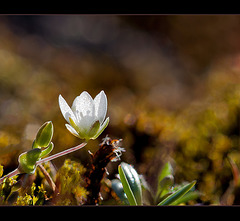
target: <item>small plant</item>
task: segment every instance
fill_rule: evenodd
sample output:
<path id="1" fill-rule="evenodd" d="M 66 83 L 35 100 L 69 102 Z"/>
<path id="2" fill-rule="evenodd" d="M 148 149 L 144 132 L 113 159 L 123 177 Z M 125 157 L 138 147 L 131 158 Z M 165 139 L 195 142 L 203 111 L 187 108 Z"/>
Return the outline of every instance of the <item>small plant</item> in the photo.
<path id="1" fill-rule="evenodd" d="M 32 144 L 31 149 L 19 155 L 18 160 L 19 165 L 16 169 L 0 178 L 0 204 L 25 205 L 41 205 L 45 204 L 58 205 L 85 205 L 83 204 L 97 205 L 101 203 L 101 189 L 106 173 L 108 164 L 113 161 L 118 161 L 125 149 L 119 146 L 121 140 L 111 138 L 106 136 L 98 149 L 94 154 L 89 152 L 91 157 L 91 162 L 85 167 L 80 163 L 66 159 L 63 165 L 54 176 L 46 169 L 46 163 L 52 160 L 83 148 L 91 140 L 97 139 L 107 126 L 109 122 L 109 117 L 106 118 L 107 108 L 107 97 L 103 90 L 94 99 L 85 91 L 74 99 L 71 109 L 63 97 L 59 94 L 59 105 L 62 115 L 69 124 L 65 124 L 68 131 L 78 138 L 84 140 L 81 144 L 63 151 L 47 157 L 55 147 L 52 141 L 54 131 L 53 124 L 50 120 L 40 127 Z M 172 172 L 172 168 L 169 163 L 165 164 L 159 176 L 158 190 L 154 197 L 143 177 L 139 175 L 135 169 L 129 164 L 122 162 L 118 167 L 119 176 L 120 180 L 112 180 L 112 188 L 123 203 L 127 205 L 149 205 L 146 201 L 145 193 L 150 192 L 152 205 L 177 205 L 192 199 L 197 195 L 191 194 L 196 181 L 179 186 L 174 186 L 174 180 Z M 3 167 L 0 165 L 0 177 L 3 173 Z M 44 177 L 40 177 L 39 169 Z M 48 189 L 44 181 L 45 179 L 48 184 Z"/>

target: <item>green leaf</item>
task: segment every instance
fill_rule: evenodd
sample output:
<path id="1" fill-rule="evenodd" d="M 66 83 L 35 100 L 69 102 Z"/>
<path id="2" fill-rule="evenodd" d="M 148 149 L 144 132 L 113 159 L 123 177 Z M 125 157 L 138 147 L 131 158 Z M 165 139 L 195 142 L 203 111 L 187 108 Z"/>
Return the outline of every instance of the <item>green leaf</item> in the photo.
<path id="1" fill-rule="evenodd" d="M 158 183 L 160 183 L 165 177 L 173 174 L 173 169 L 170 163 L 171 162 L 167 162 L 163 167 L 158 177 Z"/>
<path id="2" fill-rule="evenodd" d="M 170 189 L 174 183 L 174 178 L 172 174 L 173 174 L 173 169 L 170 163 L 171 162 L 167 162 L 163 167 L 160 173 L 159 172 L 158 181 L 158 187 L 156 197 L 156 201 L 159 201 L 160 198 L 169 192 Z"/>
<path id="3" fill-rule="evenodd" d="M 42 148 L 39 146 L 38 145 L 36 142 L 36 139 L 35 139 L 32 144 L 32 149 L 38 148 Z"/>
<path id="4" fill-rule="evenodd" d="M 159 188 L 164 189 L 172 186 L 174 182 L 174 177 L 171 175 L 167 175 L 169 176 L 164 177 L 159 184 Z"/>
<path id="5" fill-rule="evenodd" d="M 27 152 L 22 153 L 19 157 L 18 159 L 19 163 L 19 167 L 18 168 L 21 173 L 30 173 L 30 174 L 35 172 L 36 166 L 36 160 L 37 162 L 40 157 L 41 151 L 38 147 Z"/>
<path id="6" fill-rule="evenodd" d="M 187 193 L 196 183 L 196 181 L 192 181 L 191 183 L 185 185 L 181 188 L 166 198 L 157 205 L 170 205 L 174 202 L 179 199 Z"/>
<path id="7" fill-rule="evenodd" d="M 119 179 L 113 179 L 111 182 L 111 187 L 117 195 L 122 202 L 127 205 L 129 205 L 129 202 L 125 192 L 124 192 L 122 183 L 121 182 Z"/>
<path id="8" fill-rule="evenodd" d="M 49 154 L 53 149 L 54 145 L 52 142 L 51 142 L 47 148 L 41 151 L 40 158 L 42 158 Z"/>
<path id="9" fill-rule="evenodd" d="M 188 201 L 197 199 L 200 195 L 201 194 L 197 191 L 190 191 L 183 196 L 177 200 L 172 203 L 171 205 L 179 205 L 179 204 L 188 202 Z"/>
<path id="10" fill-rule="evenodd" d="M 36 142 L 37 145 L 41 147 L 47 147 L 50 143 L 52 139 L 53 133 L 53 125 L 51 121 L 47 121 L 49 122 L 44 123 L 40 128 L 38 131 L 35 142 Z"/>
<path id="11" fill-rule="evenodd" d="M 160 202 L 161 199 L 167 194 L 171 193 L 171 190 L 174 183 L 174 177 L 171 175 L 167 175 L 169 176 L 164 177 L 159 184 L 158 189 L 158 191 L 156 195 L 155 200 L 156 202 Z"/>
<path id="12" fill-rule="evenodd" d="M 121 163 L 122 169 L 123 171 L 129 184 L 133 194 L 134 194 L 134 196 L 138 205 L 142 205 L 142 191 L 140 178 L 136 170 L 129 164 L 123 162 Z"/>
<path id="13" fill-rule="evenodd" d="M 118 168 L 120 179 L 122 183 L 125 194 L 126 193 L 128 200 L 131 206 L 132 205 L 137 205 L 137 203 L 132 191 L 129 184 L 127 179 L 122 169 L 122 166 L 120 165 L 119 164 Z"/>

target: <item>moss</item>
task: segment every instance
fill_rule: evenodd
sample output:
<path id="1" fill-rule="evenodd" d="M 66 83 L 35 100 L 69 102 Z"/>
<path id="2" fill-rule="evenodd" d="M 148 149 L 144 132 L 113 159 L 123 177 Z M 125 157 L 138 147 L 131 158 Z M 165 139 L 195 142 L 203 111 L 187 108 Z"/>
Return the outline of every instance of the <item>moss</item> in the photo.
<path id="1" fill-rule="evenodd" d="M 26 193 L 23 195 L 18 196 L 16 202 L 15 201 L 14 205 L 23 205 L 21 206 L 30 205 L 43 205 L 46 199 L 46 192 L 43 187 L 43 185 L 39 186 L 36 189 L 36 185 L 34 182 L 31 187 L 31 191 L 28 195 L 28 193 Z"/>
<path id="2" fill-rule="evenodd" d="M 52 202 L 56 205 L 80 205 L 84 204 L 85 201 L 87 196 L 87 192 L 85 188 L 84 189 L 85 183 L 83 175 L 85 173 L 86 169 L 78 162 L 73 161 L 69 159 L 66 159 L 63 165 L 58 171 L 56 177 L 56 187 L 58 192 L 57 196 L 54 196 Z"/>

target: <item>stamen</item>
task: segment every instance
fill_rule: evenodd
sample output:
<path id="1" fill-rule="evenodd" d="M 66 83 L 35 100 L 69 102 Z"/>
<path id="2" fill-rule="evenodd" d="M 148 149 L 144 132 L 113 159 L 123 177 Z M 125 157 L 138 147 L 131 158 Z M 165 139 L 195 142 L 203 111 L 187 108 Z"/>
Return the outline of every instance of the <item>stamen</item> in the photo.
<path id="1" fill-rule="evenodd" d="M 120 147 L 118 147 L 113 150 L 113 151 L 116 155 L 117 156 L 110 161 L 115 162 L 119 160 L 120 160 L 120 158 L 122 154 L 122 152 L 125 152 L 125 149 Z"/>

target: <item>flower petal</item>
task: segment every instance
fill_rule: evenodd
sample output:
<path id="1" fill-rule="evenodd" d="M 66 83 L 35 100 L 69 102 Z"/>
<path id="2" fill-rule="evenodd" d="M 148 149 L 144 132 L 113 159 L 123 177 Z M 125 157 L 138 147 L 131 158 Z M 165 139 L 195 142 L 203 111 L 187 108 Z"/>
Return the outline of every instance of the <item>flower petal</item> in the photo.
<path id="1" fill-rule="evenodd" d="M 65 124 L 66 128 L 75 136 L 82 139 L 76 131 L 71 125 L 67 124 Z"/>
<path id="2" fill-rule="evenodd" d="M 98 121 L 99 119 L 99 121 L 101 125 L 106 116 L 107 108 L 107 99 L 106 95 L 103 90 L 94 98 L 95 112 L 95 114 Z"/>
<path id="3" fill-rule="evenodd" d="M 63 116 L 68 123 L 70 123 L 69 118 L 69 117 L 73 118 L 71 119 L 76 122 L 76 118 L 73 112 L 65 100 L 61 95 L 60 93 L 59 98 L 59 106 Z"/>
<path id="4" fill-rule="evenodd" d="M 100 127 L 98 132 L 96 134 L 92 139 L 96 139 L 104 130 L 108 125 L 109 121 L 109 116 Z"/>
<path id="5" fill-rule="evenodd" d="M 86 115 L 88 116 L 85 116 L 79 121 L 77 127 L 78 125 L 79 131 L 80 129 L 82 133 L 84 133 L 88 134 L 89 131 L 96 121 L 95 122 L 95 118 L 96 117 L 92 116 Z"/>
<path id="6" fill-rule="evenodd" d="M 79 95 L 81 96 L 77 96 L 73 102 L 72 106 L 72 110 L 76 112 L 82 113 L 83 116 L 88 115 L 92 116 L 93 114 L 94 116 L 94 105 L 93 100 L 89 93 L 85 91 L 84 91 Z"/>
<path id="7" fill-rule="evenodd" d="M 85 130 L 89 130 L 92 125 L 94 124 L 95 120 L 95 110 L 94 103 L 92 98 L 89 94 L 89 93 L 85 91 L 81 93 L 79 97 L 78 95 L 73 102 L 72 106 L 72 110 L 73 110 L 77 118 L 77 123 L 79 127 L 83 127 Z"/>

